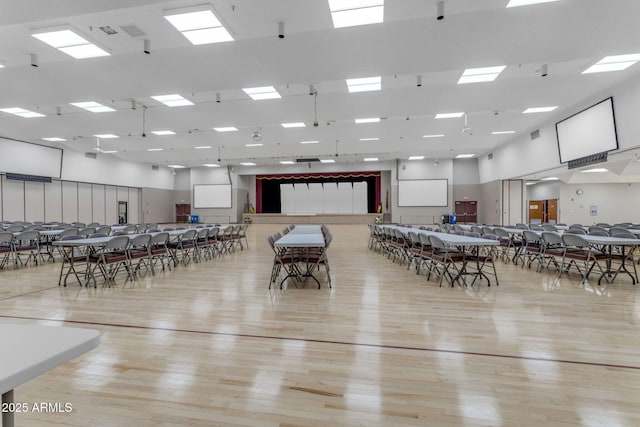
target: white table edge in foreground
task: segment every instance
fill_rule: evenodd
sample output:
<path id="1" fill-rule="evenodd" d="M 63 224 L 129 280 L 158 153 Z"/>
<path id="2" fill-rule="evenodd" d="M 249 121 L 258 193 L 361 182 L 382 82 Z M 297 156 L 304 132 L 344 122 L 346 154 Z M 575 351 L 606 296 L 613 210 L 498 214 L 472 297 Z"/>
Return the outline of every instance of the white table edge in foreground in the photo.
<path id="1" fill-rule="evenodd" d="M 3 404 L 13 402 L 13 389 L 97 347 L 100 342 L 100 334 L 97 330 L 77 328 L 31 325 L 7 324 L 2 322 L 0 329 L 4 350 L 0 358 L 0 390 Z M 2 412 L 2 427 L 13 427 L 13 412 Z"/>

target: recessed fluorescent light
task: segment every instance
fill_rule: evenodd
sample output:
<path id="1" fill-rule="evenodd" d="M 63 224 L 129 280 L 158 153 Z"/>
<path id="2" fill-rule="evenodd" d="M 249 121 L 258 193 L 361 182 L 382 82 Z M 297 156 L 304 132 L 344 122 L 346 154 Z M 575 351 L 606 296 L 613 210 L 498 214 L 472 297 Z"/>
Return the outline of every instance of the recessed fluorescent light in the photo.
<path id="1" fill-rule="evenodd" d="M 111 154 L 116 153 L 119 151 L 115 150 L 101 150 L 101 153 L 106 154 Z"/>
<path id="2" fill-rule="evenodd" d="M 379 23 L 383 22 L 384 18 L 384 0 L 329 0 L 329 5 L 333 22 L 334 28 L 339 28 Z"/>
<path id="3" fill-rule="evenodd" d="M 323 163 L 335 163 L 335 160 L 333 159 L 321 159 L 320 162 Z"/>
<path id="4" fill-rule="evenodd" d="M 604 168 L 595 168 L 586 170 L 579 171 L 582 173 L 601 173 L 608 172 L 608 169 Z"/>
<path id="5" fill-rule="evenodd" d="M 527 186 L 532 185 L 538 184 L 537 183 L 537 181 L 528 181 L 528 183 L 527 181 L 525 185 Z"/>
<path id="6" fill-rule="evenodd" d="M 216 164 L 205 164 L 207 163 L 203 164 L 203 166 L 208 167 L 220 167 L 220 165 Z"/>
<path id="7" fill-rule="evenodd" d="M 237 127 L 229 126 L 227 127 L 215 127 L 214 130 L 216 130 L 218 132 L 229 132 L 238 131 Z"/>
<path id="8" fill-rule="evenodd" d="M 244 88 L 242 90 L 254 100 L 258 100 L 273 99 L 281 98 L 280 94 L 277 92 L 273 86 L 268 86 L 264 87 Z"/>
<path id="9" fill-rule="evenodd" d="M 410 160 L 422 160 L 426 157 L 424 156 L 411 156 L 407 159 Z"/>
<path id="10" fill-rule="evenodd" d="M 381 76 L 373 77 L 350 79 L 346 79 L 349 94 L 350 93 L 362 92 L 371 91 L 377 91 L 381 90 Z"/>
<path id="11" fill-rule="evenodd" d="M 12 107 L 14 108 L 8 108 L 0 109 L 0 111 L 10 114 L 16 115 L 20 117 L 27 118 L 45 117 L 45 115 L 17 107 Z"/>
<path id="12" fill-rule="evenodd" d="M 94 134 L 93 136 L 98 138 L 105 139 L 111 139 L 120 138 L 116 135 L 112 134 Z"/>
<path id="13" fill-rule="evenodd" d="M 293 161 L 288 160 L 284 161 L 280 161 L 279 163 L 284 165 L 288 165 L 295 164 L 295 162 Z"/>
<path id="14" fill-rule="evenodd" d="M 438 138 L 446 136 L 443 134 L 432 134 L 430 135 L 424 135 L 421 137 L 426 138 Z"/>
<path id="15" fill-rule="evenodd" d="M 195 146 L 194 149 L 209 149 L 212 147 L 210 146 Z"/>
<path id="16" fill-rule="evenodd" d="M 640 54 L 631 54 L 627 55 L 608 56 L 602 59 L 581 73 L 583 74 L 616 71 L 624 70 L 633 65 L 640 60 Z"/>
<path id="17" fill-rule="evenodd" d="M 160 136 L 170 135 L 174 135 L 177 134 L 173 131 L 169 130 L 161 130 L 159 131 L 152 131 L 153 134 Z"/>
<path id="18" fill-rule="evenodd" d="M 381 138 L 373 137 L 371 138 L 361 138 L 358 140 L 363 141 L 377 141 Z"/>
<path id="19" fill-rule="evenodd" d="M 40 138 L 43 140 L 50 142 L 59 142 L 66 141 L 66 139 L 57 137 L 50 137 L 46 138 Z"/>
<path id="20" fill-rule="evenodd" d="M 240 164 L 244 166 L 254 166 L 257 164 L 253 162 L 241 162 Z"/>
<path id="21" fill-rule="evenodd" d="M 464 114 L 464 112 L 456 112 L 454 113 L 440 113 L 436 114 L 435 118 L 438 119 L 458 118 L 463 116 Z"/>
<path id="22" fill-rule="evenodd" d="M 470 158 L 474 157 L 474 154 L 460 154 L 456 156 L 457 159 Z"/>
<path id="23" fill-rule="evenodd" d="M 537 4 L 553 2 L 557 1 L 559 0 L 510 0 L 506 7 L 508 8 L 522 6 Z"/>
<path id="24" fill-rule="evenodd" d="M 161 148 L 150 148 L 146 150 L 151 152 L 155 151 L 162 151 L 165 149 Z"/>
<path id="25" fill-rule="evenodd" d="M 492 135 L 496 135 L 511 134 L 515 134 L 515 131 L 495 131 L 491 132 Z"/>
<path id="26" fill-rule="evenodd" d="M 372 123 L 376 123 L 380 121 L 380 118 L 363 118 L 359 119 L 355 119 L 355 123 L 358 124 Z"/>
<path id="27" fill-rule="evenodd" d="M 524 112 L 523 110 L 523 114 L 542 113 L 546 112 L 550 112 L 556 109 L 558 107 L 556 106 L 552 106 L 548 107 L 539 107 L 527 108 Z"/>
<path id="28" fill-rule="evenodd" d="M 93 113 L 98 113 L 115 111 L 115 109 L 92 101 L 84 102 L 71 103 L 69 104 L 83 109 L 84 109 Z"/>
<path id="29" fill-rule="evenodd" d="M 316 144 L 320 142 L 316 140 L 311 140 L 309 141 L 300 141 L 300 144 Z"/>
<path id="30" fill-rule="evenodd" d="M 96 45 L 90 42 L 72 30 L 67 29 L 65 30 L 43 32 L 32 34 L 32 36 L 57 49 L 77 59 L 83 59 L 95 57 L 109 56 L 109 53 Z"/>
<path id="31" fill-rule="evenodd" d="M 547 177 L 545 178 L 540 179 L 543 181 L 552 181 L 559 180 L 559 178 L 557 177 Z"/>
<path id="32" fill-rule="evenodd" d="M 478 68 L 466 69 L 463 74 L 458 81 L 458 84 L 463 84 L 485 82 L 490 82 L 495 80 L 498 76 L 507 66 L 496 66 L 492 67 Z"/>
<path id="33" fill-rule="evenodd" d="M 194 45 L 233 41 L 233 37 L 222 24 L 212 11 L 207 6 L 206 10 L 194 10 L 190 8 L 178 9 L 165 11 L 164 17 Z"/>
<path id="34" fill-rule="evenodd" d="M 151 98 L 166 105 L 170 107 L 184 106 L 193 105 L 193 102 L 190 101 L 178 94 L 171 94 L 167 95 L 151 96 Z"/>
<path id="35" fill-rule="evenodd" d="M 304 123 L 302 122 L 292 122 L 288 123 L 281 123 L 282 127 L 287 128 L 299 128 L 306 127 Z"/>
<path id="36" fill-rule="evenodd" d="M 366 162 L 371 162 L 380 160 L 377 158 L 379 157 L 370 157 L 362 159 Z"/>
<path id="37" fill-rule="evenodd" d="M 174 169 L 178 169 L 185 168 L 185 166 L 176 164 L 170 165 L 172 164 L 168 165 L 167 166 L 167 167 L 174 168 Z"/>
<path id="38" fill-rule="evenodd" d="M 261 143 L 248 143 L 250 144 L 245 144 L 246 147 L 260 147 L 264 145 Z"/>

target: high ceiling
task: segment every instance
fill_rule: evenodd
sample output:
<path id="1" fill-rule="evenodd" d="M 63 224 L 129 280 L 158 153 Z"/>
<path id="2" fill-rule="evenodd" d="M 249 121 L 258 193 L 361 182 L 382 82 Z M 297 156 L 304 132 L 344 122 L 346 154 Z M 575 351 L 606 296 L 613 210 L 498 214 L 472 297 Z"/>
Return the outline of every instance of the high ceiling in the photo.
<path id="1" fill-rule="evenodd" d="M 100 139 L 100 148 L 123 160 L 194 167 L 209 163 L 234 164 L 252 159 L 256 164 L 273 164 L 302 157 L 332 157 L 339 152 L 341 161 L 361 161 L 365 156 L 386 160 L 417 155 L 446 158 L 465 153 L 480 155 L 513 138 L 514 134 L 492 135 L 494 131 L 528 132 L 550 119 L 548 114 L 521 114 L 528 107 L 559 106 L 559 112 L 629 77 L 640 65 L 616 73 L 580 74 L 585 69 L 607 55 L 640 53 L 639 0 L 568 0 L 506 9 L 507 0 L 445 0 L 445 19 L 436 21 L 436 0 L 386 0 L 383 24 L 334 29 L 327 0 L 211 0 L 214 11 L 234 36 L 235 41 L 194 46 L 164 19 L 164 10 L 202 4 L 198 1 L 108 0 L 3 0 L 0 4 L 0 60 L 6 67 L 0 69 L 0 108 L 19 107 L 47 115 L 30 120 L 0 112 L 0 135 L 44 145 L 43 137 L 61 137 L 68 141 L 48 144 L 82 152 L 93 151 L 97 144 L 95 134 L 116 134 L 118 139 Z M 106 57 L 76 60 L 30 36 L 33 31 L 69 24 L 112 53 Z M 494 83 L 456 84 L 465 69 L 499 65 L 507 66 Z M 382 76 L 382 91 L 348 93 L 345 78 Z M 273 85 L 283 98 L 253 102 L 241 88 Z M 176 93 L 194 102 L 194 106 L 168 107 L 149 97 Z M 116 108 L 115 112 L 93 113 L 71 106 L 70 102 L 94 101 Z M 462 118 L 435 120 L 436 113 L 467 112 L 467 126 Z M 354 124 L 354 118 L 381 117 L 380 123 Z M 306 128 L 284 129 L 281 122 L 305 122 Z M 213 127 L 237 126 L 238 132 L 218 133 Z M 285 39 L 277 38 L 279 21 L 285 23 Z M 261 147 L 247 147 L 259 131 Z M 175 135 L 155 136 L 153 130 L 173 130 Z M 143 53 L 144 39 L 150 40 L 151 54 Z M 110 26 L 118 34 L 108 35 L 98 27 Z M 31 67 L 31 53 L 38 56 L 38 67 Z M 542 64 L 548 64 L 548 77 L 541 76 Z M 131 25 L 143 34 L 129 35 Z M 440 138 L 422 138 L 429 134 L 445 134 Z M 318 96 L 309 96 L 311 84 Z M 359 141 L 363 138 L 380 138 L 376 141 Z M 299 144 L 314 139 L 318 144 Z M 149 153 L 148 148 L 165 149 Z M 419 75 L 423 86 L 416 87 Z"/>

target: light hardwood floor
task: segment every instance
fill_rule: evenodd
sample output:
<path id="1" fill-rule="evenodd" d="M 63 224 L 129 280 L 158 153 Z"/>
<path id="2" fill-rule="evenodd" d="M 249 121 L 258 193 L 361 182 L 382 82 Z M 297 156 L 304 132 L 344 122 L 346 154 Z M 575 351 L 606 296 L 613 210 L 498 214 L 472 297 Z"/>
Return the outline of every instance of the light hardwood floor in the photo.
<path id="1" fill-rule="evenodd" d="M 365 225 L 330 225 L 334 240 L 329 252 L 334 289 L 310 287 L 267 291 L 273 255 L 266 242 L 267 235 L 279 230 L 282 225 L 251 225 L 248 234 L 250 248 L 226 256 L 126 283 L 121 278 L 115 287 L 82 288 L 74 284 L 65 288 L 56 286 L 60 263 L 0 272 L 0 322 L 86 327 L 100 330 L 103 339 L 97 349 L 15 389 L 17 402 L 70 402 L 73 412 L 56 414 L 30 413 L 16 415 L 16 425 L 29 426 L 401 426 L 640 426 L 640 291 L 626 277 L 611 285 L 581 285 L 576 275 L 556 280 L 554 273 L 537 273 L 511 265 L 498 263 L 500 286 L 443 287 L 367 249 L 368 230 Z"/>

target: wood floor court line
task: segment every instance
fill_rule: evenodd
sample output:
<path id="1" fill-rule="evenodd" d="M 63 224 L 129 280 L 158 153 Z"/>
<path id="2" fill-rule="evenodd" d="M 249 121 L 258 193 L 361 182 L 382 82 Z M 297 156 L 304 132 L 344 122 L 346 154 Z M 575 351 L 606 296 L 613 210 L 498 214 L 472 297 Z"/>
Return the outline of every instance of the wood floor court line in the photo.
<path id="1" fill-rule="evenodd" d="M 568 364 L 606 368 L 640 370 L 640 366 L 623 365 L 560 359 L 541 358 L 493 353 L 476 352 L 420 347 L 399 346 L 388 344 L 377 344 L 304 338 L 235 333 L 195 330 L 175 328 L 164 328 L 147 326 L 73 320 L 50 319 L 33 317 L 0 315 L 0 318 L 13 319 L 45 321 L 108 327 L 170 332 L 185 333 L 257 339 L 289 341 L 296 341 L 308 343 L 351 346 L 398 350 L 417 351 L 468 356 L 489 357 L 531 361 Z"/>

